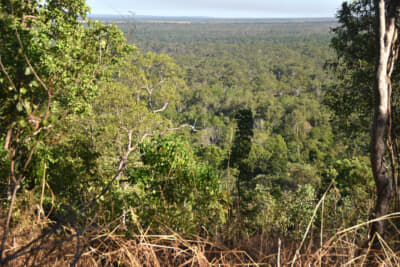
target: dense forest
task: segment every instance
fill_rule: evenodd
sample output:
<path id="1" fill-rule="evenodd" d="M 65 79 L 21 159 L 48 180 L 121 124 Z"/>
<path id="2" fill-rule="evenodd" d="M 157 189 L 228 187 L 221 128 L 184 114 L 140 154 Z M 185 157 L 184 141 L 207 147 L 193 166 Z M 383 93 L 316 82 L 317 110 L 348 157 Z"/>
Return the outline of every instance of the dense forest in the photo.
<path id="1" fill-rule="evenodd" d="M 375 77 L 383 53 L 377 55 L 377 23 L 373 1 L 355 1 L 343 4 L 336 19 L 229 19 L 116 16 L 86 16 L 89 9 L 83 0 L 49 1 L 0 1 L 0 265 L 43 266 L 284 266 L 382 264 L 394 267 L 400 261 L 398 239 L 398 161 L 397 126 L 399 73 L 396 69 L 398 46 L 396 25 L 388 61 L 389 117 L 382 124 L 376 102 L 382 98 L 374 90 L 380 86 Z M 398 4 L 389 4 L 388 11 L 398 10 Z"/>

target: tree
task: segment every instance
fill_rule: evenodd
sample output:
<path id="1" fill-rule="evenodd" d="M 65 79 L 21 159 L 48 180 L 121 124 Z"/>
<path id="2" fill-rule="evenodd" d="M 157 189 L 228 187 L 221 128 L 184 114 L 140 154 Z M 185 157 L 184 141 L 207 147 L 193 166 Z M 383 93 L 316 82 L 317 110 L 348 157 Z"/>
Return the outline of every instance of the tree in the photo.
<path id="1" fill-rule="evenodd" d="M 0 264 L 6 263 L 13 258 L 5 257 L 5 248 L 17 194 L 27 179 L 37 174 L 33 162 L 37 153 L 56 139 L 57 134 L 63 134 L 60 122 L 70 119 L 90 110 L 89 102 L 98 92 L 97 85 L 99 81 L 110 76 L 109 66 L 118 63 L 122 55 L 132 50 L 126 43 L 122 33 L 114 26 L 105 26 L 99 23 L 89 21 L 86 26 L 80 22 L 80 18 L 85 19 L 89 10 L 84 0 L 46 1 L 0 0 L 0 142 L 7 154 L 0 164 L 2 170 L 7 169 L 8 211 L 4 225 L 0 251 Z"/>
<path id="2" fill-rule="evenodd" d="M 235 134 L 235 136 L 229 157 L 228 161 L 228 165 L 231 164 L 235 168 L 239 169 L 239 174 L 237 178 L 236 185 L 237 195 L 236 204 L 236 208 L 239 225 L 238 237 L 240 237 L 241 225 L 241 209 L 243 198 L 245 194 L 242 189 L 243 185 L 246 185 L 250 181 L 252 173 L 246 160 L 248 158 L 251 151 L 252 143 L 251 139 L 254 134 L 253 129 L 254 125 L 253 112 L 249 109 L 239 109 L 235 115 L 235 117 L 237 124 L 237 128 Z"/>
<path id="3" fill-rule="evenodd" d="M 375 3 L 377 23 L 378 27 L 377 30 L 378 36 L 377 41 L 378 45 L 378 55 L 376 64 L 374 89 L 375 97 L 375 104 L 371 140 L 371 165 L 377 189 L 378 197 L 376 202 L 375 215 L 377 218 L 387 215 L 392 205 L 392 201 L 394 194 L 393 186 L 397 186 L 397 182 L 393 185 L 385 163 L 386 142 L 392 143 L 391 134 L 391 118 L 392 86 L 391 81 L 394 65 L 397 59 L 398 53 L 398 33 L 397 22 L 400 2 L 394 0 L 390 1 L 380 0 L 376 0 Z M 383 235 L 385 228 L 385 224 L 383 219 L 373 224 L 372 232 Z"/>
<path id="4" fill-rule="evenodd" d="M 372 122 L 370 149 L 371 165 L 378 195 L 376 200 L 375 217 L 385 216 L 391 209 L 393 196 L 396 196 L 396 209 L 399 209 L 398 184 L 398 175 L 399 155 L 395 147 L 398 141 L 398 131 L 394 122 L 398 116 L 398 91 L 392 92 L 392 84 L 399 84 L 399 72 L 395 69 L 398 51 L 398 28 L 396 22 L 400 5 L 399 1 L 369 0 L 361 0 L 350 3 L 344 2 L 339 13 L 339 26 L 333 30 L 335 35 L 331 43 L 337 54 L 337 61 L 332 65 L 340 81 L 339 85 L 328 91 L 326 100 L 340 118 L 344 125 L 353 126 L 347 128 L 353 133 L 357 131 L 362 134 L 368 127 L 368 122 Z M 373 224 L 372 231 L 383 235 L 386 223 L 382 220 Z M 339 88 L 335 93 L 334 88 Z M 390 161 L 387 165 L 387 157 Z"/>
<path id="5" fill-rule="evenodd" d="M 132 142 L 137 143 L 147 133 L 154 133 L 163 130 L 168 127 L 172 127 L 172 122 L 166 118 L 176 114 L 176 107 L 179 106 L 182 93 L 186 90 L 186 84 L 179 76 L 181 72 L 180 68 L 168 57 L 164 55 L 156 55 L 152 53 L 141 54 L 136 50 L 132 55 L 125 58 L 123 65 L 119 65 L 114 68 L 114 79 L 99 84 L 99 95 L 90 103 L 94 114 L 88 119 L 83 118 L 82 123 L 88 125 L 95 136 L 95 145 L 101 154 L 99 163 L 103 173 L 108 173 L 110 178 L 114 172 L 115 166 L 123 153 L 123 148 L 128 141 L 129 132 L 132 132 Z M 88 128 L 87 134 L 91 134 Z"/>
<path id="6" fill-rule="evenodd" d="M 182 137 L 170 135 L 168 136 L 158 136 L 151 140 L 140 143 L 141 162 L 131 169 L 131 174 L 129 180 L 134 189 L 124 197 L 131 199 L 129 203 L 140 216 L 139 220 L 156 233 L 162 231 L 165 226 L 181 233 L 196 233 L 205 229 L 212 232 L 214 226 L 225 222 L 227 203 L 227 194 L 221 189 L 220 178 L 211 166 L 194 160 L 192 148 Z"/>
<path id="7" fill-rule="evenodd" d="M 373 85 L 374 79 L 373 75 L 376 58 L 376 25 L 374 17 L 374 9 L 372 0 L 364 0 L 362 1 L 344 2 L 337 15 L 339 23 L 337 27 L 333 28 L 333 35 L 330 45 L 334 50 L 336 57 L 333 61 L 328 61 L 328 65 L 333 71 L 337 79 L 334 81 L 333 85 L 329 87 L 324 98 L 324 102 L 335 112 L 335 123 L 341 132 L 345 132 L 347 136 L 351 138 L 353 142 L 361 136 L 368 136 L 373 110 Z M 368 146 L 360 146 L 355 148 L 364 151 L 368 151 Z"/>

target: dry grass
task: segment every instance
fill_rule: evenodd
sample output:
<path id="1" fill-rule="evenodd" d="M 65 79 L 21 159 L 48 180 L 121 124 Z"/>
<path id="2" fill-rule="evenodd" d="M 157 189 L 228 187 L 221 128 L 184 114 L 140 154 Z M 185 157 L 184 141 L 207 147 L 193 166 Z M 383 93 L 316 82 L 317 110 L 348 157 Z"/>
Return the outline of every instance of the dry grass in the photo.
<path id="1" fill-rule="evenodd" d="M 400 251 L 398 247 L 399 232 L 394 221 L 400 217 L 400 213 L 394 213 L 379 219 L 388 221 L 394 234 L 389 239 L 378 236 L 374 237 L 381 246 L 382 250 L 374 250 L 369 246 L 362 245 L 368 225 L 378 219 L 363 223 L 346 229 L 337 229 L 335 234 L 327 234 L 333 231 L 326 229 L 314 229 L 310 226 L 300 242 L 284 240 L 268 235 L 257 235 L 241 242 L 236 249 L 231 249 L 202 237 L 186 238 L 166 228 L 166 235 L 152 235 L 148 233 L 148 229 L 142 229 L 138 223 L 132 233 L 120 228 L 119 219 L 111 223 L 100 225 L 98 217 L 86 222 L 87 227 L 80 231 L 70 225 L 54 228 L 54 222 L 38 217 L 34 207 L 26 205 L 26 208 L 17 210 L 11 232 L 7 241 L 5 256 L 18 256 L 5 264 L 5 266 L 68 266 L 75 263 L 79 266 L 207 266 L 400 266 Z M 56 229 L 48 234 L 43 235 L 48 229 Z M 316 210 L 322 205 L 316 205 Z"/>
<path id="2" fill-rule="evenodd" d="M 88 230 L 80 236 L 80 254 L 77 254 L 77 238 L 67 239 L 68 234 L 73 235 L 71 228 L 64 227 L 61 234 L 54 235 L 39 242 L 31 248 L 39 247 L 43 249 L 34 250 L 9 262 L 9 266 L 68 266 L 79 256 L 77 266 L 233 266 L 283 266 L 400 266 L 400 251 L 395 251 L 381 236 L 375 236 L 382 246 L 382 251 L 373 251 L 371 247 L 361 250 L 356 241 L 360 238 L 357 234 L 357 228 L 347 229 L 340 231 L 325 242 L 322 247 L 316 247 L 310 239 L 307 244 L 303 244 L 303 249 L 298 249 L 299 244 L 282 242 L 280 248 L 275 240 L 264 239 L 264 248 L 260 247 L 261 238 L 256 243 L 255 240 L 242 243 L 242 247 L 247 249 L 228 249 L 214 244 L 202 238 L 192 239 L 186 239 L 175 233 L 171 233 L 167 235 L 151 235 L 143 233 L 128 237 L 122 234 L 118 227 L 111 230 L 104 228 L 100 231 L 94 229 Z M 7 245 L 6 255 L 14 253 L 41 234 L 45 226 L 38 224 L 22 224 L 13 230 L 12 237 Z M 248 247 L 254 244 L 258 247 Z"/>

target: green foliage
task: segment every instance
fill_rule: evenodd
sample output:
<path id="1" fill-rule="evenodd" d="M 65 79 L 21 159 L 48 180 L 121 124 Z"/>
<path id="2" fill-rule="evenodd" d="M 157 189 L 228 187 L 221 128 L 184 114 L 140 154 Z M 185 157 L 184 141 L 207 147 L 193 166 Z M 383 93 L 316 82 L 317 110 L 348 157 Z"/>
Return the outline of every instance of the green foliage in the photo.
<path id="1" fill-rule="evenodd" d="M 275 235 L 300 239 L 308 224 L 314 211 L 316 194 L 315 189 L 312 185 L 301 185 L 294 191 L 289 191 L 283 192 L 278 189 L 274 189 L 271 185 L 269 179 L 261 175 L 253 179 L 253 189 L 246 194 L 251 195 L 251 202 L 248 202 L 247 211 L 247 215 L 244 222 L 247 235 L 251 235 L 258 231 L 262 230 Z"/>
<path id="2" fill-rule="evenodd" d="M 338 12 L 339 25 L 333 29 L 334 36 L 331 41 L 331 46 L 334 50 L 336 54 L 336 59 L 328 63 L 331 68 L 337 77 L 335 81 L 328 89 L 325 99 L 326 104 L 335 112 L 337 121 L 336 124 L 343 129 L 347 129 L 351 136 L 357 136 L 367 130 L 371 121 L 373 102 L 374 67 L 376 59 L 375 35 L 375 23 L 373 1 L 367 0 L 362 1 L 344 2 L 341 9 Z"/>
<path id="3" fill-rule="evenodd" d="M 238 168 L 242 172 L 246 170 L 241 167 L 242 162 L 247 158 L 251 150 L 252 143 L 251 140 L 254 134 L 253 130 L 254 124 L 253 118 L 252 111 L 248 109 L 241 109 L 236 113 L 235 118 L 237 122 L 237 129 L 235 132 L 235 136 L 232 147 L 231 151 L 230 158 L 231 165 Z M 246 177 L 242 175 L 241 177 Z"/>
<path id="4" fill-rule="evenodd" d="M 356 157 L 354 158 L 348 158 L 340 160 L 335 161 L 331 168 L 327 169 L 324 174 L 324 179 L 326 184 L 330 183 L 331 180 L 335 180 L 335 184 L 342 194 L 347 195 L 352 195 L 352 190 L 356 187 L 361 187 L 367 192 L 371 192 L 374 187 L 374 181 L 372 175 L 370 164 L 370 161 L 368 157 Z"/>
<path id="5" fill-rule="evenodd" d="M 362 185 L 353 185 L 351 194 L 345 192 L 334 186 L 328 193 L 324 202 L 324 228 L 331 233 L 335 233 L 336 229 L 340 227 L 345 228 L 364 223 L 370 219 L 370 217 L 374 210 L 375 206 L 375 200 L 369 196 L 371 196 L 371 190 L 366 190 L 366 187 Z M 364 229 L 360 229 L 364 235 L 368 234 L 368 227 Z M 319 223 L 321 222 L 321 218 L 319 218 Z"/>
<path id="6" fill-rule="evenodd" d="M 186 89 L 184 81 L 177 75 L 181 72 L 179 67 L 166 56 L 160 56 L 149 53 L 143 55 L 136 51 L 135 53 L 125 58 L 122 65 L 114 69 L 115 79 L 100 84 L 100 95 L 92 102 L 93 116 L 81 123 L 89 124 L 95 137 L 95 148 L 101 152 L 100 166 L 104 173 L 111 178 L 119 159 L 125 151 L 128 141 L 129 132 L 131 132 L 131 145 L 138 143 L 141 137 L 147 133 L 153 133 L 169 127 L 172 123 L 167 117 L 176 113 L 176 107 L 180 105 L 181 96 Z M 161 108 L 164 103 L 169 103 L 165 111 L 154 113 L 156 109 Z M 128 166 L 135 159 L 133 154 Z"/>
<path id="7" fill-rule="evenodd" d="M 267 167 L 267 173 L 276 174 L 281 174 L 286 170 L 286 166 L 288 158 L 288 149 L 286 145 L 286 143 L 282 136 L 278 135 L 274 135 L 269 138 L 268 139 L 266 143 L 266 151 L 268 160 Z"/>
<path id="8" fill-rule="evenodd" d="M 0 73 L 0 176 L 7 177 L 10 172 L 10 148 L 17 152 L 19 171 L 29 152 L 35 147 L 31 162 L 25 171 L 22 188 L 36 192 L 44 176 L 56 199 L 58 212 L 69 206 L 78 207 L 98 195 L 111 180 L 128 150 L 132 149 L 120 175 L 96 207 L 105 209 L 105 221 L 114 223 L 117 216 L 122 218 L 121 224 L 129 231 L 136 227 L 142 227 L 154 233 L 165 233 L 166 227 L 185 234 L 209 232 L 230 240 L 232 231 L 240 231 L 243 237 L 264 233 L 298 239 L 303 234 L 322 189 L 334 179 L 336 187 L 326 200 L 326 209 L 332 221 L 328 226 L 338 226 L 342 223 L 357 222 L 357 216 L 352 213 L 352 206 L 361 207 L 356 214 L 366 219 L 371 211 L 369 202 L 372 180 L 362 138 L 354 140 L 356 145 L 341 139 L 343 132 L 338 121 L 332 121 L 330 112 L 321 103 L 324 98 L 337 114 L 346 115 L 354 127 L 369 115 L 368 102 L 360 103 L 370 85 L 367 73 L 373 61 L 359 43 L 369 40 L 371 32 L 362 28 L 369 24 L 368 1 L 345 4 L 339 21 L 348 23 L 336 28 L 332 45 L 339 54 L 335 67 L 337 78 L 344 77 L 343 86 L 330 87 L 325 95 L 327 84 L 336 81 L 322 67 L 329 56 L 327 30 L 332 22 L 277 23 L 250 21 L 245 23 L 207 22 L 184 24 L 138 22 L 134 37 L 142 52 L 125 44 L 123 34 L 114 26 L 105 26 L 97 22 L 79 23 L 78 15 L 84 18 L 88 9 L 82 0 L 32 2 L 14 1 L 14 14 L 8 1 L 0 2 L 0 56 L 6 70 Z M 184 131 L 181 136 L 165 135 L 164 130 L 183 124 L 193 124 L 193 131 Z M 354 88 L 361 83 L 363 88 L 352 96 L 345 89 Z M 11 129 L 12 137 L 11 146 L 5 148 L 7 132 Z M 1 179 L 0 188 L 5 197 L 8 180 Z M 15 27 L 21 37 L 22 49 L 15 33 Z M 51 204 L 49 196 L 45 196 L 45 208 Z M 22 19 L 23 14 L 32 14 L 35 18 Z M 360 59 L 351 57 L 355 51 Z M 143 140 L 143 136 L 157 136 Z M 119 27 L 126 29 L 128 23 Z"/>
<path id="9" fill-rule="evenodd" d="M 183 73 L 181 69 L 171 58 L 164 54 L 157 54 L 150 52 L 142 55 L 139 54 L 128 60 L 126 65 L 130 71 L 121 73 L 121 79 L 124 83 L 129 85 L 137 90 L 137 97 L 147 100 L 149 110 L 157 110 L 162 108 L 166 102 L 170 106 L 167 112 L 173 117 L 172 109 L 181 106 L 181 96 L 185 93 L 186 85 L 183 79 Z"/>
<path id="10" fill-rule="evenodd" d="M 131 170 L 129 181 L 137 191 L 132 204 L 141 221 L 146 226 L 151 226 L 153 231 L 162 230 L 164 225 L 181 232 L 194 233 L 204 227 L 209 231 L 214 231 L 209 226 L 224 222 L 227 205 L 227 195 L 221 189 L 219 178 L 215 170 L 206 164 L 194 161 L 190 145 L 179 137 L 170 136 L 155 138 L 151 141 L 140 144 L 141 160 L 142 166 L 138 166 Z"/>
<path id="11" fill-rule="evenodd" d="M 308 184 L 314 186 L 315 188 L 319 186 L 321 182 L 321 180 L 319 176 L 318 171 L 315 167 L 309 164 L 290 163 L 288 167 L 288 172 L 290 177 L 293 181 L 295 185 L 304 185 Z"/>
<path id="12" fill-rule="evenodd" d="M 79 22 L 79 17 L 84 18 L 89 9 L 83 0 L 57 1 L 3 1 L 0 5 L 1 10 L 0 31 L 2 42 L 0 42 L 0 58 L 2 65 L 0 76 L 0 136 L 7 136 L 7 148 L 11 151 L 7 160 L 12 164 L 8 180 L 13 176 L 13 186 L 21 186 L 31 188 L 37 183 L 42 171 L 43 159 L 52 167 L 52 184 L 61 195 L 77 196 L 75 188 L 84 188 L 84 182 L 90 173 L 95 173 L 94 168 L 97 152 L 90 150 L 91 140 L 86 139 L 78 129 L 75 133 L 62 127 L 69 124 L 75 126 L 71 121 L 90 112 L 90 102 L 98 93 L 98 82 L 111 77 L 110 66 L 118 64 L 122 56 L 132 50 L 126 43 L 122 33 L 114 26 L 106 26 L 90 20 L 86 26 Z M 66 125 L 61 125 L 61 120 Z M 62 190 L 65 185 L 66 191 Z"/>
<path id="13" fill-rule="evenodd" d="M 322 67 L 330 57 L 328 28 L 334 25 L 325 22 L 296 24 L 292 22 L 276 24 L 268 22 L 261 23 L 254 21 L 238 22 L 234 25 L 225 21 L 217 24 L 207 20 L 200 23 L 193 21 L 189 24 L 152 23 L 139 21 L 136 27 L 135 43 L 144 50 L 166 53 L 176 61 L 186 73 L 185 79 L 190 88 L 183 96 L 182 110 L 175 116 L 182 122 L 193 122 L 199 131 L 190 135 L 191 143 L 200 147 L 197 156 L 219 168 L 228 189 L 232 192 L 234 203 L 237 198 L 235 187 L 240 180 L 242 233 L 253 234 L 265 229 L 291 235 L 304 228 L 308 218 L 301 218 L 301 213 L 310 214 L 318 190 L 326 185 L 326 172 L 337 160 L 359 154 L 366 155 L 362 139 L 342 139 L 343 132 L 337 121 L 332 122 L 331 112 L 321 103 L 331 95 L 325 96 L 325 90 L 335 79 Z M 254 115 L 253 133 L 240 145 L 239 126 L 236 131 L 231 127 L 238 121 L 234 114 L 243 109 L 250 109 Z M 303 190 L 309 204 L 305 211 L 296 205 L 296 190 Z M 284 210 L 280 207 L 283 196 L 287 196 L 293 210 Z M 234 204 L 231 210 L 232 227 L 238 227 L 240 221 L 235 221 Z M 221 157 L 228 158 L 231 151 L 231 169 L 223 171 L 228 165 L 226 160 L 221 162 Z M 301 222 L 300 229 L 288 224 L 291 219 Z M 127 32 L 128 23 L 119 25 Z M 335 102 L 338 109 L 344 105 Z M 360 174 L 368 169 L 359 168 Z M 338 202 L 346 206 L 349 202 Z M 302 210 L 298 214 L 295 209 Z"/>
<path id="14" fill-rule="evenodd" d="M 301 234 L 304 233 L 313 213 L 315 206 L 315 188 L 310 185 L 301 185 L 295 192 L 287 194 L 283 194 L 281 199 L 279 203 L 279 209 L 282 213 L 276 218 L 275 227 L 285 235 L 291 233 L 293 237 L 302 238 Z"/>
<path id="15" fill-rule="evenodd" d="M 38 186 L 42 186 L 43 165 L 46 164 L 46 181 L 54 194 L 56 198 L 56 205 L 59 207 L 72 205 L 77 207 L 90 201 L 98 191 L 94 189 L 104 185 L 104 181 L 101 174 L 102 172 L 98 163 L 100 152 L 96 150 L 93 137 L 87 134 L 86 128 L 82 127 L 80 119 L 76 117 L 72 117 L 65 120 L 62 126 L 57 129 L 58 135 L 52 137 L 47 140 L 51 145 L 47 143 L 41 143 L 34 157 L 32 168 L 32 175 L 26 178 L 24 183 L 27 188 L 31 190 Z"/>
<path id="16" fill-rule="evenodd" d="M 219 147 L 211 144 L 212 145 L 203 146 L 197 149 L 196 154 L 199 158 L 200 159 L 204 160 L 211 166 L 216 169 L 220 167 L 225 157 L 224 151 Z"/>
<path id="17" fill-rule="evenodd" d="M 3 118 L 4 129 L 19 122 L 21 124 L 24 120 L 29 126 L 28 119 L 31 115 L 38 117 L 46 112 L 54 116 L 61 116 L 62 111 L 81 112 L 87 107 L 87 102 L 97 94 L 97 79 L 104 77 L 106 66 L 116 62 L 121 54 L 123 54 L 129 50 L 128 46 L 124 44 L 124 38 L 121 32 L 114 26 L 105 26 L 95 22 L 91 22 L 85 27 L 78 22 L 78 15 L 85 18 L 88 8 L 83 1 L 66 1 L 56 4 L 55 0 L 44 4 L 39 4 L 35 1 L 31 1 L 26 5 L 22 5 L 23 0 L 15 2 L 11 13 L 10 0 L 2 5 L 4 11 L 10 12 L 1 19 L 0 30 L 2 37 L 8 42 L 2 42 L 0 46 L 0 55 L 7 74 L 2 70 L 1 103 L 4 113 L 0 114 Z M 51 115 L 43 119 L 42 124 L 51 123 Z M 22 16 L 32 16 L 32 18 L 26 18 Z M 51 106 L 47 107 L 50 100 Z"/>

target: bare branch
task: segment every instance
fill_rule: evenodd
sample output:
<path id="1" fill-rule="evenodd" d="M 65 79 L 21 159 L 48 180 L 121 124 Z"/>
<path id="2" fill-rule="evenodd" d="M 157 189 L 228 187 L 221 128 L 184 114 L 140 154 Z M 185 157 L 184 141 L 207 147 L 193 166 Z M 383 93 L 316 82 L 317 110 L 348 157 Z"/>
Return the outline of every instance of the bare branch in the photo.
<path id="1" fill-rule="evenodd" d="M 151 111 L 154 113 L 158 113 L 163 111 L 167 108 L 169 103 L 167 101 L 162 108 L 157 110 Z"/>
<path id="2" fill-rule="evenodd" d="M 3 72 L 6 76 L 13 88 L 16 90 L 16 87 L 14 83 L 6 70 L 2 62 L 1 57 L 0 55 L 0 66 Z"/>
<path id="3" fill-rule="evenodd" d="M 144 141 L 144 140 L 149 137 L 153 137 L 157 134 L 153 133 L 147 133 L 143 135 L 139 142 L 132 146 L 132 136 L 133 132 L 131 129 L 128 134 L 128 141 L 127 150 L 123 156 L 121 156 L 121 159 L 119 163 L 117 171 L 115 175 L 111 180 L 105 187 L 99 195 L 95 197 L 92 201 L 83 208 L 81 209 L 80 213 L 83 213 L 85 211 L 97 202 L 97 200 L 101 198 L 110 188 L 113 183 L 117 180 L 119 180 L 123 170 L 127 163 L 128 158 L 131 153 L 136 150 L 140 143 Z M 194 126 L 186 124 L 185 124 L 175 128 L 170 128 L 166 129 L 159 134 L 159 136 L 162 136 L 169 132 L 174 131 L 176 131 L 180 129 L 188 127 L 194 130 Z"/>

